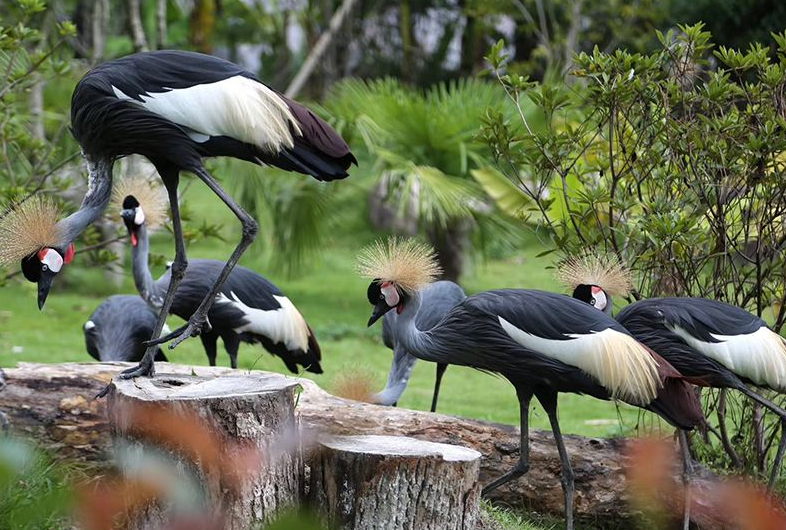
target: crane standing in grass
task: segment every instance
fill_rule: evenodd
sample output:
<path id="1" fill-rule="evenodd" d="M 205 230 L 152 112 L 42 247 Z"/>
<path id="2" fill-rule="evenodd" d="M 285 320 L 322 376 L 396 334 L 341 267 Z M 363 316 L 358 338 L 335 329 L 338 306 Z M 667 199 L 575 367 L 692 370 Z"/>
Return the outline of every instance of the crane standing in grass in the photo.
<path id="1" fill-rule="evenodd" d="M 139 53 L 106 62 L 89 71 L 76 86 L 71 101 L 71 130 L 81 147 L 89 171 L 88 189 L 79 210 L 63 220 L 27 218 L 30 223 L 19 222 L 26 215 L 14 213 L 8 227 L 22 227 L 10 237 L 0 237 L 0 263 L 21 260 L 25 278 L 38 284 L 38 304 L 42 308 L 57 272 L 74 256 L 73 241 L 105 211 L 111 196 L 113 163 L 116 159 L 132 154 L 142 154 L 154 164 L 169 194 L 176 254 L 152 342 L 140 364 L 119 374 L 122 379 L 154 374 L 154 358 L 159 337 L 174 296 L 186 270 L 187 263 L 177 195 L 180 172 L 191 171 L 213 191 L 239 219 L 242 225 L 242 238 L 214 280 L 216 280 L 169 348 L 208 329 L 207 315 L 229 274 L 257 233 L 258 225 L 222 188 L 203 165 L 203 157 L 226 156 L 306 174 L 323 181 L 346 178 L 349 166 L 357 161 L 340 135 L 311 111 L 265 85 L 251 73 L 234 64 L 216 57 L 190 52 L 168 50 Z M 0 226 L 0 236 L 8 235 L 9 230 Z"/>
<path id="2" fill-rule="evenodd" d="M 220 336 L 229 355 L 232 368 L 237 368 L 237 356 L 241 342 L 260 343 L 271 353 L 282 358 L 290 372 L 297 373 L 299 364 L 312 373 L 322 373 L 320 348 L 312 331 L 301 314 L 290 300 L 271 282 L 262 276 L 244 267 L 236 266 L 230 274 L 208 313 L 211 329 L 199 335 L 211 366 L 216 365 L 217 341 Z M 114 190 L 115 202 L 122 208 L 121 216 L 130 236 L 132 248 L 132 267 L 135 284 L 142 298 L 155 308 L 160 309 L 171 281 L 171 269 L 166 271 L 157 281 L 153 279 L 148 263 L 149 251 L 149 231 L 161 226 L 166 218 L 166 195 L 158 184 L 142 177 L 120 179 Z M 186 319 L 196 310 L 203 298 L 211 289 L 223 266 L 221 261 L 203 259 L 191 259 L 170 307 L 171 313 Z"/>
<path id="3" fill-rule="evenodd" d="M 384 315 L 382 335 L 384 344 L 393 351 L 393 359 L 386 387 L 383 391 L 374 396 L 375 401 L 380 404 L 388 406 L 395 406 L 406 387 L 413 368 L 418 358 L 408 353 L 405 348 L 396 338 L 398 325 L 400 321 L 396 312 L 389 312 Z M 421 292 L 422 304 L 415 319 L 415 325 L 422 330 L 428 330 L 435 326 L 454 306 L 467 297 L 462 288 L 451 281 L 437 281 L 423 288 Z M 436 377 L 430 412 L 436 411 L 441 381 L 447 367 L 446 363 L 436 363 Z M 374 284 L 370 284 L 368 293 L 369 301 L 376 305 L 379 295 Z"/>
<path id="4" fill-rule="evenodd" d="M 157 314 L 139 295 L 115 295 L 110 297 L 97 307 L 83 327 L 87 352 L 98 361 L 107 362 L 115 361 L 126 362 L 140 362 L 146 350 L 145 342 L 149 339 L 157 321 Z M 167 362 L 167 357 L 159 350 L 154 360 Z"/>
<path id="5" fill-rule="evenodd" d="M 529 406 L 532 396 L 538 398 L 548 415 L 562 464 L 562 482 L 565 495 L 566 527 L 573 530 L 574 475 L 561 435 L 557 414 L 557 397 L 559 392 L 584 393 L 600 399 L 617 399 L 655 412 L 677 427 L 691 429 L 704 419 L 698 401 L 690 386 L 670 364 L 637 341 L 613 319 L 570 297 L 541 291 L 509 289 L 483 292 L 469 297 L 457 305 L 435 326 L 427 331 L 419 330 L 414 322 L 421 305 L 421 289 L 439 274 L 432 250 L 411 240 L 392 240 L 367 247 L 359 256 L 359 272 L 372 280 L 371 292 L 377 295 L 369 326 L 394 308 L 400 321 L 395 337 L 412 354 L 424 360 L 467 366 L 502 375 L 514 385 L 520 405 L 521 436 L 519 462 L 513 469 L 484 487 L 484 495 L 526 473 L 530 467 L 528 432 Z"/>
<path id="6" fill-rule="evenodd" d="M 664 357 L 683 374 L 701 386 L 736 389 L 781 417 L 782 435 L 769 480 L 771 489 L 780 471 L 780 465 L 786 451 L 786 410 L 751 389 L 749 384 L 786 393 L 786 341 L 768 327 L 764 320 L 740 308 L 719 301 L 702 298 L 683 297 L 679 298 L 655 298 L 638 301 L 627 306 L 617 314 L 616 320 L 632 333 L 635 338 Z M 588 254 L 567 259 L 560 267 L 559 279 L 573 290 L 573 296 L 611 316 L 613 295 L 627 295 L 631 287 L 630 272 L 616 257 Z"/>

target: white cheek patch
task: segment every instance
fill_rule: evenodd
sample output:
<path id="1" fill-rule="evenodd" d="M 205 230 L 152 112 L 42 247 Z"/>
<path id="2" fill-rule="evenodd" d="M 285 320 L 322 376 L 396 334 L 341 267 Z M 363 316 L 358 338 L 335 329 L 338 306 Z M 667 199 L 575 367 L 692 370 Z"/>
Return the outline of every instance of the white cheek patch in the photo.
<path id="1" fill-rule="evenodd" d="M 381 291 L 385 298 L 386 303 L 391 307 L 396 307 L 400 301 L 400 297 L 398 292 L 394 285 L 390 283 L 386 283 L 381 286 Z"/>
<path id="2" fill-rule="evenodd" d="M 47 266 L 50 271 L 57 273 L 61 270 L 63 263 L 63 259 L 61 255 L 56 251 L 52 249 L 46 249 L 41 259 L 41 263 Z"/>
<path id="3" fill-rule="evenodd" d="M 89 331 L 95 328 L 96 326 L 96 324 L 92 321 L 88 320 L 84 325 L 84 329 L 85 331 Z"/>
<path id="4" fill-rule="evenodd" d="M 135 219 L 134 217 L 134 222 L 137 226 L 141 226 L 145 221 L 145 215 L 143 210 L 141 206 L 139 206 L 136 210 Z"/>
<path id="5" fill-rule="evenodd" d="M 607 305 L 608 301 L 605 293 L 602 290 L 594 294 L 595 303 L 594 307 L 600 310 L 604 310 Z"/>

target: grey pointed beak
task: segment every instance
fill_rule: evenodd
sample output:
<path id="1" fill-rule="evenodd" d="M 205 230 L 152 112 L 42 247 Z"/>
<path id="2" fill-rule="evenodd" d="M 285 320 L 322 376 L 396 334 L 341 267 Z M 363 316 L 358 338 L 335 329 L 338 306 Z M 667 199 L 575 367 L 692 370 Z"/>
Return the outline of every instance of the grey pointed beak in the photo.
<path id="1" fill-rule="evenodd" d="M 50 273 L 42 273 L 42 274 L 38 282 L 38 304 L 39 310 L 42 310 L 44 306 L 53 282 L 55 274 Z"/>
<path id="2" fill-rule="evenodd" d="M 367 323 L 367 327 L 370 327 L 377 321 L 386 313 L 392 309 L 384 300 L 380 300 L 375 306 L 371 316 Z"/>

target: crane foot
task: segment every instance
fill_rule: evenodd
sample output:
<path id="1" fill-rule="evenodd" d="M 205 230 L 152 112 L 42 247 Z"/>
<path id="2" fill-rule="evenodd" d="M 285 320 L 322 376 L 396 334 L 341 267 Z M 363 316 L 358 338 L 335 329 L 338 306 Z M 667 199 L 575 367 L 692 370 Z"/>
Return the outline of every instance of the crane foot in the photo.
<path id="1" fill-rule="evenodd" d="M 182 342 L 188 338 L 198 336 L 202 333 L 207 333 L 211 331 L 212 327 L 209 322 L 206 315 L 203 315 L 197 312 L 190 317 L 188 324 L 184 327 L 179 329 L 180 333 L 168 346 L 170 350 L 175 348 Z"/>

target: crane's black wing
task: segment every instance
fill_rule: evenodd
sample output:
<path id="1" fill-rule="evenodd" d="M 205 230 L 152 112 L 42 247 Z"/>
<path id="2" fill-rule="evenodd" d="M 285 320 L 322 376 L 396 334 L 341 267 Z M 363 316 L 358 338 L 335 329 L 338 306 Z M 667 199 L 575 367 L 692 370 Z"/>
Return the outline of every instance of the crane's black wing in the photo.
<path id="1" fill-rule="evenodd" d="M 273 90 L 243 68 L 217 57 L 192 52 L 166 50 L 134 54 L 107 62 L 89 71 L 76 87 L 72 100 L 72 122 L 74 135 L 88 155 L 96 153 L 120 156 L 132 153 L 143 154 L 158 164 L 169 163 L 179 168 L 192 169 L 198 167 L 201 156 L 231 156 L 259 163 L 273 164 L 287 170 L 309 174 L 321 180 L 345 178 L 350 164 L 357 162 L 346 143 L 334 129 L 308 109 Z"/>
<path id="2" fill-rule="evenodd" d="M 786 348 L 782 339 L 769 329 L 762 319 L 738 307 L 710 299 L 685 297 L 681 298 L 657 298 L 639 301 L 624 308 L 617 316 L 617 320 L 639 339 L 668 360 L 684 375 L 696 378 L 711 386 L 739 388 L 743 381 L 776 389 L 786 388 Z"/>
<path id="3" fill-rule="evenodd" d="M 227 333 L 238 333 L 245 342 L 259 342 L 270 352 L 282 358 L 291 372 L 298 373 L 298 364 L 315 373 L 321 373 L 321 351 L 314 335 L 304 318 L 288 298 L 271 282 L 260 274 L 241 266 L 236 266 L 229 275 L 207 316 L 214 331 L 221 335 Z M 190 317 L 214 284 L 224 266 L 224 262 L 213 260 L 190 260 L 183 280 L 179 287 L 172 305 L 172 312 L 185 319 Z"/>

